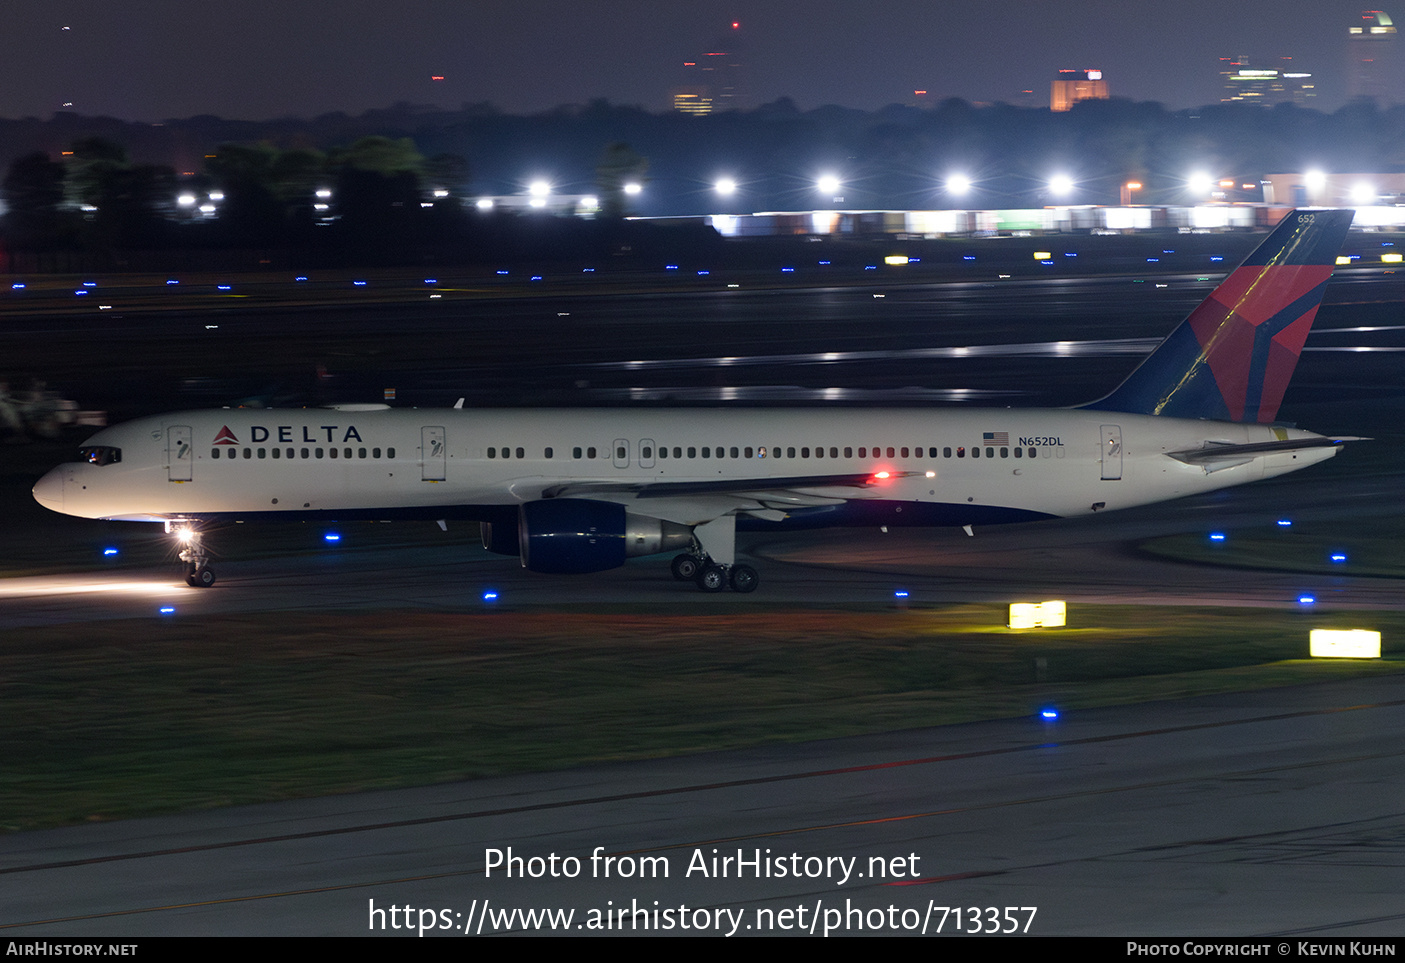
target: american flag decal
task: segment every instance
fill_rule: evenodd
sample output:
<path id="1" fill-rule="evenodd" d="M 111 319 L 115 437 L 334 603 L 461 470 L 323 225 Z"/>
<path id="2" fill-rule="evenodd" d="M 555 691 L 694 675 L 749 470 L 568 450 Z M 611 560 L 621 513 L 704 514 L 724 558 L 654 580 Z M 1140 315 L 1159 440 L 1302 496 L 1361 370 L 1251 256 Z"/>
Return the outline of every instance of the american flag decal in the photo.
<path id="1" fill-rule="evenodd" d="M 1008 432 L 983 432 L 983 444 L 1007 446 L 1009 443 L 1009 437 Z"/>

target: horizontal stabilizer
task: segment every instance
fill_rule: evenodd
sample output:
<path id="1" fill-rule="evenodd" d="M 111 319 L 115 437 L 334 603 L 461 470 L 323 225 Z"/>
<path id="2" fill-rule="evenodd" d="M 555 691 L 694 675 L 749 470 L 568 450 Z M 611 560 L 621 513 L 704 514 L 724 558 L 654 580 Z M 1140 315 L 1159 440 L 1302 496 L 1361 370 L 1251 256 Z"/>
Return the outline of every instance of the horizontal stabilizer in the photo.
<path id="1" fill-rule="evenodd" d="M 1231 461 L 1237 464 L 1245 463 L 1255 457 L 1305 450 L 1336 447 L 1347 442 L 1367 441 L 1372 439 L 1352 436 L 1319 437 L 1247 444 L 1224 444 L 1211 442 L 1203 447 L 1165 453 L 1170 457 L 1187 464 L 1206 465 Z"/>

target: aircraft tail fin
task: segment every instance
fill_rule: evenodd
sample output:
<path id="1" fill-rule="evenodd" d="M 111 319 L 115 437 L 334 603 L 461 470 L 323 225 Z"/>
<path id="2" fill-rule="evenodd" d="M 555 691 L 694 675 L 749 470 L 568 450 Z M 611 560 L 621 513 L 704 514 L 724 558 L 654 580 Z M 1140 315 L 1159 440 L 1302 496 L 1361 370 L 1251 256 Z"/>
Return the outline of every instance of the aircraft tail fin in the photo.
<path id="1" fill-rule="evenodd" d="M 1202 302 L 1114 392 L 1084 408 L 1194 419 L 1266 423 L 1274 421 L 1355 212 L 1348 210 L 1290 211 L 1261 245 Z"/>

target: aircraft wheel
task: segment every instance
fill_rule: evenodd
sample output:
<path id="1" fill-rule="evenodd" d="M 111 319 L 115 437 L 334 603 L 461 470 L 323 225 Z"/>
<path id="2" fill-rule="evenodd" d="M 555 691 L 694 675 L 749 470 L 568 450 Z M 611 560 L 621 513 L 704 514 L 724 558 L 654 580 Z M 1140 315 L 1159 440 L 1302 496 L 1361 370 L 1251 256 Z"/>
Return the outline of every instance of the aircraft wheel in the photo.
<path id="1" fill-rule="evenodd" d="M 759 583 L 759 575 L 753 567 L 743 564 L 737 564 L 732 567 L 729 578 L 731 587 L 737 593 L 749 593 L 755 590 Z"/>
<path id="2" fill-rule="evenodd" d="M 215 573 L 209 568 L 202 567 L 187 575 L 187 583 L 194 587 L 207 588 L 211 586 L 215 583 L 216 579 Z"/>
<path id="3" fill-rule="evenodd" d="M 680 554 L 672 560 L 672 571 L 674 578 L 680 581 L 690 581 L 696 578 L 702 566 L 700 561 L 697 557 L 687 554 Z"/>
<path id="4" fill-rule="evenodd" d="M 708 565 L 700 570 L 695 581 L 700 590 L 711 593 L 720 591 L 727 585 L 727 572 L 718 565 Z"/>

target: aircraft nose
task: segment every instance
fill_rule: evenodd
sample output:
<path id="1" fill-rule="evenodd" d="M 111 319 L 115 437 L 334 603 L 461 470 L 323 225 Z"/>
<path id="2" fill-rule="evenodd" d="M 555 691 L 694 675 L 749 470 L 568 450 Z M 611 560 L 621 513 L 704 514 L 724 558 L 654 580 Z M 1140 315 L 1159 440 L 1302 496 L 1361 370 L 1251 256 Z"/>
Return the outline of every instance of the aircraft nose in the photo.
<path id="1" fill-rule="evenodd" d="M 65 470 L 61 467 L 53 469 L 43 476 L 33 487 L 32 492 L 34 499 L 48 509 L 61 513 L 64 511 L 64 480 Z"/>

